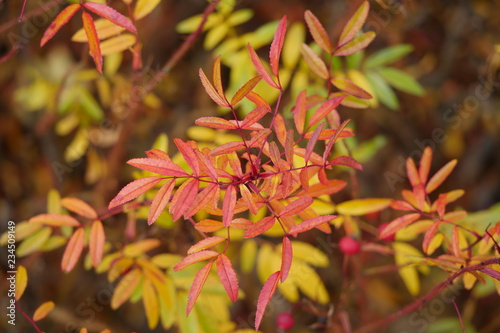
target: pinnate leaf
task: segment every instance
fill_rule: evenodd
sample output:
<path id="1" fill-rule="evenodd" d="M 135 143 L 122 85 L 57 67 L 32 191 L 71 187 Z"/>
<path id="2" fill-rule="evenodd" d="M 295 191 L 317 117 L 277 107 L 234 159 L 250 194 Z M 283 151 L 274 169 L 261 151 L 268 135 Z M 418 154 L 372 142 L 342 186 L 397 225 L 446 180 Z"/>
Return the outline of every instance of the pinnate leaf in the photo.
<path id="1" fill-rule="evenodd" d="M 197 273 L 190 288 L 189 293 L 186 311 L 186 315 L 188 316 L 194 306 L 197 299 L 206 280 L 213 264 L 213 261 L 210 261 Z"/>
<path id="2" fill-rule="evenodd" d="M 281 273 L 279 270 L 270 276 L 264 284 L 260 292 L 258 299 L 256 316 L 255 321 L 255 327 L 257 331 L 260 326 L 265 310 L 273 295 L 276 289 Z"/>
<path id="3" fill-rule="evenodd" d="M 231 301 L 235 302 L 238 297 L 238 283 L 237 276 L 232 266 L 230 259 L 226 255 L 222 254 L 215 260 L 216 264 L 217 272 L 226 291 Z"/>
<path id="4" fill-rule="evenodd" d="M 129 19 L 114 9 L 106 5 L 101 4 L 92 2 L 85 2 L 83 5 L 85 8 L 106 19 L 126 29 L 135 34 L 137 34 L 137 29 Z"/>
<path id="5" fill-rule="evenodd" d="M 62 10 L 56 17 L 47 29 L 44 34 L 41 40 L 40 45 L 42 47 L 59 31 L 61 27 L 65 25 L 76 13 L 80 8 L 80 4 L 71 4 Z"/>
<path id="6" fill-rule="evenodd" d="M 439 170 L 434 175 L 429 181 L 427 184 L 425 189 L 426 193 L 430 193 L 434 191 L 436 188 L 440 186 L 453 170 L 457 163 L 456 159 L 449 162 Z"/>
<path id="7" fill-rule="evenodd" d="M 78 228 L 73 234 L 70 238 L 67 245 L 62 258 L 61 267 L 64 272 L 69 272 L 73 269 L 77 262 L 82 252 L 84 245 L 85 237 L 84 228 Z"/>
<path id="8" fill-rule="evenodd" d="M 339 40 L 338 45 L 342 45 L 352 40 L 361 29 L 367 17 L 369 10 L 370 5 L 368 1 L 364 1 L 363 3 L 349 20 L 344 28 L 342 32 Z"/>
<path id="9" fill-rule="evenodd" d="M 45 225 L 56 226 L 73 226 L 75 227 L 80 226 L 80 222 L 71 216 L 67 215 L 51 213 L 46 214 L 40 214 L 30 218 L 29 223 L 36 223 Z"/>
<path id="10" fill-rule="evenodd" d="M 373 31 L 369 31 L 357 37 L 353 40 L 341 46 L 335 50 L 334 55 L 339 56 L 346 56 L 357 52 L 363 49 L 367 46 L 372 42 L 376 35 Z"/>
<path id="11" fill-rule="evenodd" d="M 33 315 L 33 321 L 35 322 L 40 320 L 44 318 L 54 309 L 55 305 L 53 301 L 47 301 L 49 302 L 45 302 L 38 307 L 35 311 Z"/>
<path id="12" fill-rule="evenodd" d="M 85 202 L 77 198 L 72 198 L 66 197 L 61 199 L 61 205 L 68 210 L 81 216 L 84 217 L 91 219 L 95 219 L 97 218 L 97 214 L 95 210 L 89 205 Z"/>
<path id="13" fill-rule="evenodd" d="M 295 234 L 307 231 L 319 226 L 322 224 L 326 223 L 338 217 L 334 215 L 323 215 L 325 216 L 320 216 L 306 220 L 297 225 L 293 227 L 289 230 L 289 234 Z"/>
<path id="14" fill-rule="evenodd" d="M 100 48 L 100 43 L 94 23 L 93 19 L 90 14 L 86 12 L 82 12 L 82 17 L 83 27 L 87 36 L 90 53 L 93 59 L 96 66 L 96 70 L 102 75 L 102 70 L 103 60 Z"/>
<path id="15" fill-rule="evenodd" d="M 214 251 L 208 250 L 204 250 L 190 254 L 184 258 L 172 268 L 176 271 L 177 271 L 181 270 L 188 266 L 198 262 L 204 261 L 215 257 L 219 255 L 219 253 Z"/>
<path id="16" fill-rule="evenodd" d="M 270 49 L 270 61 L 271 69 L 274 75 L 277 76 L 279 75 L 279 62 L 280 56 L 283 46 L 286 32 L 287 24 L 287 18 L 285 15 L 281 20 L 279 24 L 273 40 Z"/>
<path id="17" fill-rule="evenodd" d="M 284 282 L 289 274 L 292 263 L 293 256 L 293 252 L 292 245 L 290 240 L 286 235 L 284 238 L 283 236 L 282 247 L 282 254 L 281 273 L 282 271 L 281 278 L 281 282 Z"/>
<path id="18" fill-rule="evenodd" d="M 108 206 L 109 209 L 123 204 L 136 198 L 147 191 L 153 187 L 163 179 L 159 177 L 146 177 L 131 182 L 121 189 L 117 195 L 111 201 Z"/>
<path id="19" fill-rule="evenodd" d="M 102 259 L 104 251 L 105 239 L 105 233 L 103 227 L 102 222 L 98 220 L 93 222 L 90 232 L 89 243 L 89 251 L 91 260 L 93 267 L 97 267 L 100 263 Z"/>
<path id="20" fill-rule="evenodd" d="M 314 14 L 310 11 L 306 9 L 305 16 L 305 20 L 309 30 L 314 40 L 323 50 L 329 54 L 332 52 L 332 48 L 330 40 L 326 31 L 323 26 Z"/>
<path id="21" fill-rule="evenodd" d="M 379 239 L 383 239 L 395 233 L 401 229 L 407 226 L 421 217 L 420 213 L 410 213 L 397 218 L 390 222 L 382 231 L 379 235 Z"/>

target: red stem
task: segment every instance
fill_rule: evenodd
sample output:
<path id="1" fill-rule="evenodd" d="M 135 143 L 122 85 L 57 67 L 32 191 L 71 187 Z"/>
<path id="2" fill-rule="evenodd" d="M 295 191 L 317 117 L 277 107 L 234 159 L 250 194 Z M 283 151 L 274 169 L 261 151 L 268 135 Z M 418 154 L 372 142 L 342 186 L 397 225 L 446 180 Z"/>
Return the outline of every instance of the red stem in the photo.
<path id="1" fill-rule="evenodd" d="M 21 307 L 16 303 L 18 303 L 16 300 L 15 305 L 16 309 L 20 311 L 22 315 L 26 318 L 35 329 L 38 333 L 43 333 L 43 332 L 29 316 L 23 311 Z"/>

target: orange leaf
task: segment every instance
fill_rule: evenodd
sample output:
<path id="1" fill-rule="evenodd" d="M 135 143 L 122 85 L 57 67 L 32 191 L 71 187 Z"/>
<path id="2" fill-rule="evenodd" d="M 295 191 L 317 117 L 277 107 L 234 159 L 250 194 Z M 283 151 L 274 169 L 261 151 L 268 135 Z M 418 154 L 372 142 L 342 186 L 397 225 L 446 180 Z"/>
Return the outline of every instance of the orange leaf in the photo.
<path id="1" fill-rule="evenodd" d="M 181 140 L 176 138 L 174 142 L 180 152 L 187 163 L 193 171 L 196 176 L 199 176 L 200 172 L 199 163 L 196 155 L 193 148 L 186 143 Z"/>
<path id="2" fill-rule="evenodd" d="M 253 136 L 248 144 L 248 146 L 252 148 L 254 147 L 261 148 L 266 140 L 267 140 L 267 137 L 273 132 L 269 129 L 267 128 L 258 132 Z"/>
<path id="3" fill-rule="evenodd" d="M 283 145 L 284 147 L 286 161 L 291 165 L 293 165 L 293 156 L 294 152 L 293 148 L 294 144 L 294 133 L 293 129 L 289 129 L 286 133 L 285 137 L 285 141 Z"/>
<path id="4" fill-rule="evenodd" d="M 158 191 L 153 199 L 148 215 L 148 226 L 154 223 L 160 215 L 170 200 L 173 189 L 175 186 L 175 179 L 171 179 L 164 184 Z"/>
<path id="5" fill-rule="evenodd" d="M 83 5 L 85 8 L 106 19 L 114 23 L 115 24 L 124 28 L 137 35 L 137 29 L 129 19 L 114 9 L 106 5 L 101 4 L 92 2 L 85 2 Z"/>
<path id="6" fill-rule="evenodd" d="M 267 101 L 261 96 L 258 94 L 252 91 L 245 95 L 247 96 L 245 97 L 258 106 L 263 106 L 267 107 L 268 110 L 271 110 L 271 108 Z"/>
<path id="7" fill-rule="evenodd" d="M 257 75 L 245 83 L 235 94 L 231 100 L 230 104 L 234 106 L 235 105 L 245 97 L 249 92 L 253 90 L 253 89 L 261 79 L 262 77 L 261 75 Z"/>
<path id="8" fill-rule="evenodd" d="M 223 204 L 223 218 L 222 216 L 224 226 L 227 227 L 229 226 L 232 220 L 234 215 L 237 198 L 236 190 L 234 185 L 230 184 L 227 189 L 224 197 Z"/>
<path id="9" fill-rule="evenodd" d="M 406 165 L 407 173 L 410 183 L 413 187 L 415 187 L 421 184 L 420 178 L 415 164 L 413 159 L 409 157 L 406 161 Z"/>
<path id="10" fill-rule="evenodd" d="M 292 247 L 291 242 L 287 236 L 285 236 L 284 238 L 283 236 L 282 249 L 282 256 L 281 271 L 282 273 L 281 278 L 281 282 L 285 281 L 289 273 L 292 263 L 293 255 L 293 251 Z"/>
<path id="11" fill-rule="evenodd" d="M 329 72 L 326 65 L 320 57 L 306 44 L 302 44 L 301 48 L 301 52 L 305 61 L 311 70 L 317 75 L 321 78 L 325 79 L 329 79 Z"/>
<path id="12" fill-rule="evenodd" d="M 326 160 L 338 138 L 340 137 L 343 132 L 349 121 L 350 120 L 346 120 L 337 128 L 335 133 L 332 137 L 328 142 L 324 150 L 323 155 L 323 160 Z M 339 97 L 343 99 L 342 95 Z"/>
<path id="13" fill-rule="evenodd" d="M 305 16 L 305 20 L 309 30 L 314 40 L 323 50 L 329 54 L 331 54 L 332 50 L 331 42 L 325 29 L 315 15 L 310 11 L 306 9 Z"/>
<path id="14" fill-rule="evenodd" d="M 206 219 L 196 223 L 195 228 L 200 231 L 203 232 L 213 232 L 221 229 L 225 226 L 219 221 L 208 219 Z"/>
<path id="15" fill-rule="evenodd" d="M 89 251 L 91 260 L 93 267 L 97 267 L 101 261 L 103 256 L 105 241 L 105 233 L 103 227 L 102 222 L 98 220 L 93 222 L 90 233 L 89 242 Z"/>
<path id="16" fill-rule="evenodd" d="M 224 144 L 215 148 L 210 152 L 210 156 L 216 156 L 231 153 L 241 149 L 245 148 L 245 145 L 241 142 L 228 142 Z"/>
<path id="17" fill-rule="evenodd" d="M 341 165 L 360 170 L 364 170 L 363 169 L 362 165 L 353 158 L 348 156 L 338 156 L 334 158 L 329 162 L 329 165 Z"/>
<path id="18" fill-rule="evenodd" d="M 185 216 L 189 218 L 195 214 L 208 204 L 212 200 L 217 196 L 218 184 L 211 183 L 206 187 L 199 193 L 191 204 L 188 210 L 186 211 Z"/>
<path id="19" fill-rule="evenodd" d="M 372 95 L 351 81 L 343 78 L 333 78 L 332 77 L 331 82 L 334 86 L 340 90 L 345 92 L 356 97 L 364 99 L 371 99 Z"/>
<path id="20" fill-rule="evenodd" d="M 90 53 L 93 59 L 96 66 L 97 71 L 102 75 L 102 69 L 103 61 L 101 52 L 100 48 L 100 44 L 94 22 L 90 14 L 86 12 L 82 12 L 82 17 L 83 27 L 87 36 Z"/>
<path id="21" fill-rule="evenodd" d="M 236 176 L 241 177 L 243 176 L 243 174 L 240 159 L 239 161 L 239 156 L 234 152 L 226 155 L 230 164 L 231 168 Z"/>
<path id="22" fill-rule="evenodd" d="M 76 226 L 74 227 L 80 226 L 80 222 L 71 216 L 60 214 L 51 213 L 47 214 L 40 214 L 30 218 L 29 223 L 36 223 L 53 226 Z"/>
<path id="23" fill-rule="evenodd" d="M 276 289 L 281 272 L 277 271 L 270 276 L 264 284 L 260 292 L 258 299 L 256 315 L 255 322 L 255 329 L 258 330 L 264 314 L 265 310 L 273 295 Z"/>
<path id="24" fill-rule="evenodd" d="M 340 37 L 338 45 L 342 45 L 352 40 L 360 30 L 364 23 L 367 17 L 369 10 L 370 5 L 368 1 L 364 1 L 363 3 L 349 20 L 343 30 Z"/>
<path id="25" fill-rule="evenodd" d="M 33 321 L 35 322 L 40 320 L 44 318 L 54 309 L 55 305 L 53 301 L 49 301 L 40 305 L 35 311 L 33 315 Z"/>
<path id="26" fill-rule="evenodd" d="M 383 239 L 395 233 L 401 229 L 407 226 L 421 217 L 420 213 L 410 213 L 397 218 L 390 222 L 382 231 L 379 235 L 379 239 Z"/>
<path id="27" fill-rule="evenodd" d="M 75 213 L 83 217 L 85 217 L 91 219 L 97 219 L 97 212 L 89 205 L 85 202 L 79 199 L 66 197 L 61 199 L 61 204 L 62 206 L 70 211 Z"/>
<path id="28" fill-rule="evenodd" d="M 298 132 L 301 134 L 303 133 L 305 124 L 306 114 L 307 109 L 306 104 L 306 90 L 302 90 L 297 97 L 294 109 L 293 110 L 294 122 Z"/>
<path id="29" fill-rule="evenodd" d="M 219 96 L 224 96 L 224 92 L 222 84 L 221 73 L 221 58 L 219 55 L 215 60 L 213 66 L 213 72 L 212 77 L 214 84 L 216 90 Z"/>
<path id="30" fill-rule="evenodd" d="M 421 180 L 421 181 L 424 185 L 427 181 L 429 172 L 431 167 L 432 157 L 432 150 L 431 148 L 427 146 L 424 150 L 422 156 L 420 160 L 419 171 L 419 176 Z"/>
<path id="31" fill-rule="evenodd" d="M 219 117 L 200 117 L 202 118 L 198 118 L 195 122 L 196 125 L 210 128 L 219 129 L 236 129 L 237 127 L 233 124 L 227 120 Z"/>
<path id="32" fill-rule="evenodd" d="M 192 203 L 196 196 L 198 192 L 198 187 L 199 183 L 198 179 L 194 178 L 190 178 L 179 187 L 174 196 L 171 203 L 170 208 L 170 212 L 174 221 L 180 218 L 187 210 Z"/>
<path id="33" fill-rule="evenodd" d="M 230 259 L 226 255 L 222 254 L 216 259 L 216 264 L 217 272 L 226 291 L 231 301 L 235 302 L 238 297 L 238 282 L 236 274 L 232 266 Z"/>
<path id="34" fill-rule="evenodd" d="M 210 82 L 201 68 L 199 70 L 199 76 L 202 83 L 207 93 L 214 102 L 221 106 L 226 107 L 230 107 L 230 105 L 225 99 L 225 97 L 218 93 L 216 89 L 214 87 Z"/>
<path id="35" fill-rule="evenodd" d="M 307 231 L 314 228 L 319 226 L 320 225 L 328 222 L 338 217 L 334 215 L 326 215 L 324 216 L 320 216 L 306 220 L 297 225 L 293 227 L 289 230 L 289 234 L 295 234 Z"/>
<path id="36" fill-rule="evenodd" d="M 248 228 L 244 234 L 245 239 L 246 238 L 251 238 L 259 235 L 270 229 L 274 224 L 275 220 L 275 216 L 267 216 L 255 223 L 250 227 Z"/>
<path id="37" fill-rule="evenodd" d="M 298 197 L 309 196 L 313 197 L 317 197 L 323 195 L 328 195 L 339 192 L 348 184 L 344 181 L 340 180 L 329 180 L 328 184 L 324 184 L 320 183 L 309 186 L 308 190 L 304 189 L 297 194 Z"/>
<path id="38" fill-rule="evenodd" d="M 136 198 L 147 191 L 153 187 L 163 179 L 159 177 L 146 177 L 131 182 L 121 189 L 117 195 L 111 201 L 108 206 L 109 209 L 123 204 Z"/>
<path id="39" fill-rule="evenodd" d="M 271 86 L 277 89 L 281 88 L 276 84 L 268 71 L 264 66 L 261 60 L 258 56 L 255 51 L 251 46 L 250 44 L 247 44 L 247 48 L 250 54 L 250 57 L 253 64 L 258 73 L 261 75 L 263 80 Z"/>
<path id="40" fill-rule="evenodd" d="M 67 245 L 62 258 L 61 267 L 63 271 L 69 272 L 73 269 L 81 254 L 84 246 L 85 237 L 85 233 L 83 228 L 78 228 L 73 234 L 70 238 Z"/>
<path id="41" fill-rule="evenodd" d="M 441 223 L 439 222 L 434 222 L 425 233 L 424 238 L 422 242 L 422 248 L 424 252 L 425 253 L 429 255 L 429 246 L 437 231 Z"/>
<path id="42" fill-rule="evenodd" d="M 372 42 L 376 35 L 373 31 L 369 31 L 357 37 L 350 42 L 343 45 L 335 50 L 334 55 L 339 56 L 346 56 L 357 52 L 363 49 L 367 46 Z"/>
<path id="43" fill-rule="evenodd" d="M 178 177 L 184 177 L 188 174 L 181 168 L 177 165 L 170 161 L 164 159 L 154 158 L 136 158 L 128 161 L 127 164 L 131 165 L 138 168 L 155 173 L 167 176 Z"/>
<path id="44" fill-rule="evenodd" d="M 227 240 L 226 238 L 218 236 L 214 236 L 212 237 L 208 237 L 201 240 L 197 243 L 191 246 L 187 251 L 188 254 L 190 254 L 203 250 L 213 247 L 222 242 Z"/>
<path id="45" fill-rule="evenodd" d="M 309 127 L 313 126 L 321 120 L 323 119 L 339 105 L 344 98 L 344 96 L 337 96 L 328 100 L 321 105 L 315 112 L 312 116 L 309 122 Z"/>
<path id="46" fill-rule="evenodd" d="M 285 15 L 281 20 L 279 24 L 274 37 L 272 43 L 270 47 L 270 63 L 273 74 L 277 77 L 279 76 L 279 61 L 284 42 L 284 40 L 287 28 L 287 18 Z"/>
<path id="47" fill-rule="evenodd" d="M 405 201 L 399 200 L 395 200 L 391 202 L 390 206 L 392 209 L 406 211 L 415 211 L 415 209 L 412 205 Z"/>
<path id="48" fill-rule="evenodd" d="M 167 153 L 161 150 L 157 149 L 152 149 L 144 152 L 150 158 L 154 158 L 166 160 L 167 162 L 171 162 L 171 160 Z"/>
<path id="49" fill-rule="evenodd" d="M 212 267 L 213 261 L 208 262 L 196 275 L 192 283 L 191 287 L 189 291 L 186 312 L 186 316 L 188 316 L 194 306 L 197 299 Z"/>
<path id="50" fill-rule="evenodd" d="M 269 112 L 270 112 L 270 109 L 265 106 L 259 106 L 253 110 L 244 118 L 242 123 L 241 126 L 242 129 L 248 129 L 249 127 L 257 122 Z"/>
<path id="51" fill-rule="evenodd" d="M 317 126 L 313 132 L 306 146 L 304 160 L 305 164 L 307 165 L 310 157 L 321 133 L 325 125 L 325 122 L 323 122 Z"/>
<path id="52" fill-rule="evenodd" d="M 184 258 L 173 267 L 174 270 L 177 271 L 181 270 L 188 266 L 198 262 L 204 261 L 215 257 L 219 255 L 219 253 L 214 251 L 208 250 L 204 250 L 190 254 Z"/>
<path id="53" fill-rule="evenodd" d="M 241 229 L 245 230 L 247 229 L 253 225 L 253 222 L 247 219 L 243 218 L 237 218 L 233 220 L 232 219 L 230 226 L 232 228 L 237 229 Z"/>
<path id="54" fill-rule="evenodd" d="M 436 188 L 440 186 L 453 170 L 457 163 L 456 159 L 449 162 L 439 170 L 434 175 L 429 181 L 427 184 L 425 189 L 426 193 L 430 193 L 434 191 Z"/>
<path id="55" fill-rule="evenodd" d="M 125 275 L 116 286 L 113 295 L 111 299 L 111 303 L 110 305 L 112 309 L 116 309 L 122 305 L 122 304 L 129 299 L 139 283 L 140 283 L 143 275 L 140 269 L 135 268 L 125 274 Z"/>
<path id="56" fill-rule="evenodd" d="M 250 212 L 255 215 L 258 211 L 258 208 L 250 191 L 247 187 L 246 185 L 242 184 L 241 183 L 239 187 L 240 193 Z"/>
<path id="57" fill-rule="evenodd" d="M 281 211 L 280 216 L 281 217 L 290 216 L 294 215 L 310 206 L 313 202 L 314 200 L 310 197 L 301 197 L 290 203 L 286 204 L 285 208 Z"/>
<path id="58" fill-rule="evenodd" d="M 198 150 L 194 150 L 197 156 L 200 163 L 200 167 L 202 171 L 207 173 L 214 181 L 217 181 L 218 177 L 217 172 L 212 162 L 208 157 L 206 153 L 202 153 L 202 152 Z M 208 153 L 211 151 L 207 148 L 205 148 Z"/>
<path id="59" fill-rule="evenodd" d="M 80 8 L 80 4 L 71 4 L 62 10 L 52 22 L 45 32 L 41 40 L 40 45 L 42 47 L 59 31 L 61 27 L 65 25 L 76 13 Z"/>

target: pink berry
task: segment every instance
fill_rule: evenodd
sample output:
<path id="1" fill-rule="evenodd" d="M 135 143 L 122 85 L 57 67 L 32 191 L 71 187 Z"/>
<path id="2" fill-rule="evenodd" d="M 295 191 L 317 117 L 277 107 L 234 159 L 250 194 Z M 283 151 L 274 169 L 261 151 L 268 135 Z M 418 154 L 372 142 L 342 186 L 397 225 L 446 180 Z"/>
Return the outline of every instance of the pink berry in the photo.
<path id="1" fill-rule="evenodd" d="M 351 255 L 359 253 L 361 248 L 361 243 L 358 241 L 348 236 L 345 236 L 340 239 L 339 243 L 339 247 L 340 249 L 344 254 Z"/>
<path id="2" fill-rule="evenodd" d="M 395 237 L 395 234 L 393 233 L 383 238 L 381 238 L 379 237 L 381 241 L 387 242 L 391 242 L 394 241 Z M 379 235 L 381 234 L 383 230 L 387 227 L 388 223 L 383 223 L 379 226 L 378 231 Z"/>
<path id="3" fill-rule="evenodd" d="M 277 325 L 280 329 L 287 330 L 291 329 L 294 325 L 294 319 L 290 313 L 283 312 L 283 313 L 278 314 L 277 319 L 276 318 Z"/>

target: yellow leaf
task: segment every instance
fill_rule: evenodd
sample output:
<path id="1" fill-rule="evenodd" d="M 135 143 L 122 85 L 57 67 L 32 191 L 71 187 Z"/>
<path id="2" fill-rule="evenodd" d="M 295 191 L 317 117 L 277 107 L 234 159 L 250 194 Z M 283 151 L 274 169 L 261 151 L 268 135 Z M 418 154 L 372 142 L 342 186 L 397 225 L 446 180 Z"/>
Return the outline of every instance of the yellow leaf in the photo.
<path id="1" fill-rule="evenodd" d="M 373 98 L 368 100 L 370 106 L 377 107 L 378 105 L 378 101 L 376 97 L 372 87 L 365 75 L 358 70 L 348 70 L 348 78 L 357 85 L 362 88 L 370 94 Z"/>
<path id="2" fill-rule="evenodd" d="M 113 261 L 113 266 L 111 266 L 108 272 L 108 282 L 112 282 L 119 278 L 122 274 L 131 268 L 131 267 L 135 262 L 135 260 L 131 258 L 127 257 L 124 257 Z"/>
<path id="3" fill-rule="evenodd" d="M 411 264 L 419 261 L 418 258 L 422 257 L 421 253 L 417 249 L 410 245 L 405 243 L 393 242 L 393 247 L 396 252 L 395 257 L 395 261 L 398 266 L 405 266 L 398 271 L 405 284 L 409 292 L 414 296 L 418 294 L 420 290 L 420 283 L 416 267 L 411 265 Z"/>
<path id="4" fill-rule="evenodd" d="M 145 239 L 128 245 L 123 249 L 123 253 L 127 256 L 132 257 L 136 257 L 141 255 L 145 253 L 150 250 L 154 249 L 160 245 L 160 241 L 157 239 Z"/>
<path id="5" fill-rule="evenodd" d="M 463 280 L 464 286 L 466 290 L 471 290 L 475 283 L 477 279 L 473 274 L 466 272 L 464 275 Z"/>
<path id="6" fill-rule="evenodd" d="M 33 321 L 38 321 L 44 318 L 53 310 L 55 306 L 54 302 L 50 301 L 49 301 L 40 305 L 35 311 L 33 317 Z"/>
<path id="7" fill-rule="evenodd" d="M 353 200 L 345 201 L 337 205 L 337 212 L 343 215 L 358 216 L 367 214 L 379 211 L 384 209 L 390 205 L 392 199 L 378 198 L 368 198 L 364 199 L 357 199 Z"/>
<path id="8" fill-rule="evenodd" d="M 430 242 L 428 247 L 427 254 L 430 255 L 442 244 L 444 238 L 442 233 L 437 233 Z"/>
<path id="9" fill-rule="evenodd" d="M 97 34 L 99 39 L 102 40 L 119 34 L 125 30 L 125 28 L 121 27 L 106 19 L 102 18 L 93 21 L 96 28 Z M 75 42 L 87 42 L 88 40 L 85 30 L 82 28 L 72 36 L 71 40 Z"/>
<path id="10" fill-rule="evenodd" d="M 247 273 L 249 273 L 253 268 L 254 267 L 257 254 L 257 245 L 254 239 L 247 239 L 249 240 L 245 240 L 241 248 L 240 253 L 240 258 L 241 268 L 242 272 Z"/>
<path id="11" fill-rule="evenodd" d="M 147 318 L 148 324 L 149 329 L 154 329 L 158 325 L 159 317 L 159 309 L 158 298 L 153 286 L 152 282 L 148 279 L 144 279 L 143 284 L 142 290 L 143 296 L 143 304 Z"/>
<path id="12" fill-rule="evenodd" d="M 179 255 L 178 255 L 166 253 L 162 254 L 159 254 L 151 258 L 151 263 L 159 267 L 164 269 L 171 268 L 180 261 L 183 257 Z"/>
<path id="13" fill-rule="evenodd" d="M 129 299 L 142 278 L 142 272 L 136 268 L 131 271 L 124 276 L 117 285 L 114 291 L 113 295 L 111 299 L 111 308 L 116 309 Z"/>
<path id="14" fill-rule="evenodd" d="M 49 227 L 45 227 L 32 234 L 23 241 L 18 247 L 16 252 L 19 257 L 22 257 L 32 253 L 40 249 L 43 244 L 48 240 L 53 230 Z"/>
<path id="15" fill-rule="evenodd" d="M 176 302 L 177 304 L 176 295 L 176 288 L 174 283 L 170 277 L 166 276 L 164 286 L 161 290 L 157 288 L 159 295 L 160 313 L 160 317 L 163 329 L 168 329 L 174 324 L 176 316 Z"/>
<path id="16" fill-rule="evenodd" d="M 133 15 L 135 20 L 139 20 L 144 17 L 146 16 L 154 10 L 158 5 L 161 1 L 162 0 L 138 0 L 136 5 L 134 9 Z"/>
<path id="17" fill-rule="evenodd" d="M 292 241 L 293 255 L 294 260 L 298 259 L 303 261 L 314 266 L 321 267 L 328 267 L 329 261 L 328 257 L 317 247 L 307 243 L 298 241 Z"/>
<path id="18" fill-rule="evenodd" d="M 34 224 L 30 223 L 27 221 L 22 221 L 24 222 L 17 223 L 16 226 L 16 241 L 20 241 L 24 239 L 32 234 L 41 228 L 42 228 L 42 224 Z M 9 237 L 9 233 L 5 231 L 0 238 L 0 246 L 5 246 L 8 242 Z"/>
<path id="19" fill-rule="evenodd" d="M 69 163 L 75 161 L 79 159 L 86 153 L 88 146 L 87 130 L 83 129 L 80 129 L 75 136 L 73 140 L 67 147 L 64 154 L 65 161 Z"/>
<path id="20" fill-rule="evenodd" d="M 100 44 L 101 50 L 102 55 L 108 55 L 124 51 L 131 48 L 136 42 L 137 38 L 133 35 L 129 33 L 125 33 L 118 36 L 113 37 L 101 42 Z"/>
<path id="21" fill-rule="evenodd" d="M 17 267 L 17 270 L 15 284 L 15 300 L 18 301 L 22 296 L 25 290 L 27 285 L 28 277 L 27 272 L 24 266 L 21 265 Z"/>
<path id="22" fill-rule="evenodd" d="M 283 287 L 288 279 L 289 279 L 310 299 L 315 301 L 321 304 L 325 304 L 329 302 L 329 296 L 327 291 L 322 281 L 314 269 L 301 260 L 294 260 L 291 267 L 290 271 L 289 276 L 283 285 Z M 282 288 L 279 289 L 282 291 Z"/>
<path id="23" fill-rule="evenodd" d="M 286 68 L 290 69 L 294 69 L 297 63 L 300 58 L 300 48 L 302 44 L 305 40 L 305 31 L 304 24 L 299 22 L 294 22 L 288 30 L 283 47 L 283 53 L 282 58 L 283 64 Z"/>
<path id="24" fill-rule="evenodd" d="M 48 194 L 47 205 L 47 213 L 52 213 L 57 214 L 61 212 L 61 200 L 60 195 L 58 191 L 54 189 L 51 189 Z"/>

